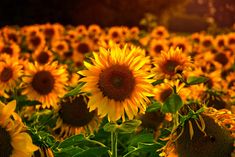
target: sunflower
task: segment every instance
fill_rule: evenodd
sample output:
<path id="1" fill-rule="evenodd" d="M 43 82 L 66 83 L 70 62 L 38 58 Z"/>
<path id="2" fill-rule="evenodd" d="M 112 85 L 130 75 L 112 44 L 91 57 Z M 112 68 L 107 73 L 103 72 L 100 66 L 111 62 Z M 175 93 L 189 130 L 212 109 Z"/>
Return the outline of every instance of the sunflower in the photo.
<path id="1" fill-rule="evenodd" d="M 140 55 L 137 56 L 133 48 L 127 48 L 127 44 L 122 50 L 117 46 L 107 50 L 100 48 L 99 54 L 93 52 L 94 58 L 92 61 L 93 65 L 87 62 L 84 62 L 85 67 L 89 70 L 85 70 L 78 72 L 85 77 L 79 81 L 87 83 L 82 87 L 82 91 L 91 93 L 92 94 L 88 103 L 88 107 L 90 108 L 90 111 L 97 109 L 98 114 L 102 117 L 108 115 L 108 119 L 111 121 L 115 121 L 122 117 L 123 120 L 125 120 L 125 112 L 130 120 L 134 117 L 139 112 L 143 114 L 146 108 L 146 104 L 150 102 L 147 96 L 153 96 L 152 91 L 152 84 L 153 80 L 149 78 L 152 76 L 143 67 L 150 59 Z"/>
<path id="2" fill-rule="evenodd" d="M 56 107 L 59 98 L 64 96 L 66 92 L 65 86 L 67 83 L 68 78 L 67 77 L 67 72 L 64 66 L 60 66 L 57 62 L 54 62 L 49 65 L 49 64 L 44 65 L 40 65 L 39 66 L 37 62 L 34 64 L 30 63 L 25 71 L 25 77 L 23 77 L 23 85 L 24 89 L 21 94 L 27 95 L 29 99 L 36 100 L 40 101 L 42 104 L 42 108 L 50 108 L 50 106 L 55 107 Z"/>
<path id="3" fill-rule="evenodd" d="M 214 61 L 218 62 L 223 68 L 223 70 L 226 70 L 231 68 L 235 62 L 234 59 L 235 61 L 235 55 L 231 54 L 230 54 L 226 51 L 222 51 L 220 52 L 216 52 L 218 53 L 214 54 Z"/>
<path id="4" fill-rule="evenodd" d="M 60 131 L 58 137 L 63 139 L 72 135 L 79 134 L 81 133 L 86 135 L 98 130 L 101 119 L 97 117 L 97 113 L 95 110 L 90 112 L 87 105 L 89 100 L 87 96 L 79 95 L 80 96 L 72 97 L 68 97 L 64 99 L 59 103 L 58 118 L 56 125 L 53 130 L 56 132 Z"/>
<path id="5" fill-rule="evenodd" d="M 85 25 L 80 25 L 75 28 L 77 32 L 80 37 L 85 37 L 88 33 L 87 29 Z"/>
<path id="6" fill-rule="evenodd" d="M 117 27 L 111 27 L 108 31 L 108 35 L 109 39 L 115 41 L 116 43 L 120 42 L 122 35 L 121 28 Z"/>
<path id="7" fill-rule="evenodd" d="M 70 56 L 67 56 L 67 53 L 69 53 L 69 44 L 64 40 L 55 40 L 57 41 L 53 41 L 52 44 L 52 51 L 57 52 L 55 53 L 59 54 L 62 59 L 68 58 Z M 71 55 L 70 57 L 72 56 L 72 52 L 70 55 Z"/>
<path id="8" fill-rule="evenodd" d="M 0 149 L 0 156 L 3 157 L 31 157 L 34 151 L 38 150 L 37 146 L 33 145 L 31 137 L 26 133 L 26 129 L 20 118 L 14 111 L 16 107 L 16 101 L 12 101 L 5 105 L 1 101 L 0 104 L 0 144 L 1 142 Z"/>
<path id="9" fill-rule="evenodd" d="M 7 43 L 9 44 L 4 44 L 0 46 L 0 54 L 7 54 L 14 58 L 18 58 L 20 54 L 21 49 L 18 44 L 14 43 Z"/>
<path id="10" fill-rule="evenodd" d="M 155 39 L 151 40 L 149 48 L 151 49 L 149 51 L 151 56 L 155 57 L 160 56 L 162 50 L 163 51 L 167 51 L 169 49 L 167 40 L 161 39 L 163 40 L 158 40 Z"/>
<path id="11" fill-rule="evenodd" d="M 99 25 L 93 24 L 89 26 L 88 29 L 88 35 L 90 39 L 94 39 L 93 38 L 101 35 L 102 34 L 102 30 Z"/>
<path id="12" fill-rule="evenodd" d="M 140 31 L 138 27 L 133 27 L 129 29 L 129 37 L 132 39 L 138 39 Z"/>
<path id="13" fill-rule="evenodd" d="M 215 39 L 215 45 L 217 50 L 223 50 L 227 45 L 227 36 L 225 35 L 217 35 Z"/>
<path id="14" fill-rule="evenodd" d="M 61 38 L 63 33 L 64 33 L 64 27 L 62 25 L 58 24 L 54 24 L 46 23 L 48 24 L 41 25 L 40 28 L 41 28 L 43 33 L 44 33 L 46 39 L 50 41 L 53 40 L 57 40 Z"/>
<path id="15" fill-rule="evenodd" d="M 39 49 L 34 51 L 32 55 L 33 60 L 37 62 L 38 62 L 38 64 L 42 65 L 46 64 L 50 64 L 52 61 L 54 56 L 53 55 L 51 51 L 47 49 L 49 48 L 45 47 L 44 49 L 40 50 Z"/>
<path id="16" fill-rule="evenodd" d="M 225 109 L 219 110 L 212 108 L 203 107 L 203 112 L 195 114 L 196 118 L 190 117 L 180 125 L 172 131 L 170 135 L 167 139 L 169 139 L 166 145 L 162 148 L 163 152 L 162 151 L 161 156 L 166 156 L 175 149 L 175 153 L 180 156 L 184 155 L 185 156 L 196 157 L 200 156 L 203 157 L 212 156 L 216 157 L 229 156 L 235 151 L 233 146 L 235 137 L 235 127 L 234 114 L 231 113 L 231 111 Z M 181 115 L 189 115 L 189 110 L 191 113 L 192 109 L 195 112 L 201 108 L 200 105 L 192 104 L 190 105 L 185 105 L 180 111 Z"/>
<path id="17" fill-rule="evenodd" d="M 6 42 L 13 42 L 19 44 L 21 42 L 20 31 L 19 32 L 16 28 L 7 26 L 3 28 L 2 29 L 2 34 Z"/>
<path id="18" fill-rule="evenodd" d="M 199 33 L 193 33 L 191 36 L 191 40 L 192 40 L 194 45 L 199 44 L 201 41 L 203 35 Z"/>
<path id="19" fill-rule="evenodd" d="M 183 37 L 173 37 L 175 38 L 171 38 L 170 41 L 171 45 L 173 48 L 177 48 L 177 47 L 182 50 L 183 53 L 187 52 L 185 53 L 191 52 L 192 48 L 190 43 L 189 45 L 189 42 L 187 38 Z"/>
<path id="20" fill-rule="evenodd" d="M 23 73 L 22 68 L 17 59 L 11 58 L 7 55 L 1 55 L 0 58 L 0 86 L 1 90 L 6 91 L 12 90 L 13 88 L 17 87 L 17 83 L 19 83 L 19 80 Z"/>
<path id="21" fill-rule="evenodd" d="M 161 102 L 164 103 L 167 98 L 173 93 L 173 88 L 175 88 L 177 93 L 178 93 L 185 102 L 186 99 L 188 94 L 189 96 L 190 92 L 190 91 L 185 88 L 184 89 L 185 84 L 180 82 L 179 80 L 172 81 L 172 80 L 170 81 L 165 79 L 163 84 L 162 82 L 161 84 L 155 86 L 153 92 L 154 90 L 154 97 L 156 100 Z"/>
<path id="22" fill-rule="evenodd" d="M 210 35 L 204 35 L 206 36 L 202 36 L 201 44 L 202 48 L 207 49 L 208 49 L 214 46 L 214 38 Z"/>
<path id="23" fill-rule="evenodd" d="M 235 33 L 233 32 L 234 33 L 230 33 L 227 35 L 228 45 L 229 48 L 234 49 L 235 47 Z"/>
<path id="24" fill-rule="evenodd" d="M 44 48 L 46 44 L 46 42 L 45 37 L 43 33 L 35 30 L 34 29 L 31 33 L 30 31 L 26 37 L 26 43 L 29 50 L 35 50 L 39 49 L 39 50 Z"/>
<path id="25" fill-rule="evenodd" d="M 186 71 L 190 70 L 192 67 L 191 58 L 182 53 L 181 49 L 177 48 L 176 49 L 170 48 L 170 50 L 166 52 L 164 51 L 162 51 L 161 55 L 159 58 L 155 58 L 154 61 L 156 67 L 153 70 L 154 73 L 155 71 L 156 76 L 158 79 L 167 78 L 174 78 L 177 74 L 181 74 Z"/>
<path id="26" fill-rule="evenodd" d="M 151 37 L 159 39 L 164 39 L 169 37 L 169 34 L 167 30 L 164 26 L 157 26 L 159 27 L 155 27 L 150 34 Z"/>

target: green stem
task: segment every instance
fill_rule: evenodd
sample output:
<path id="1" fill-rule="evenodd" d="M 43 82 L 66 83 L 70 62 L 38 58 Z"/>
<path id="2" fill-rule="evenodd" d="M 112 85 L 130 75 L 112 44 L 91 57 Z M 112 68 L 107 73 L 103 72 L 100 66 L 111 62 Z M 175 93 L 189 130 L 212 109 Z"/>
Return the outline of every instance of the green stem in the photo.
<path id="1" fill-rule="evenodd" d="M 118 134 L 118 133 L 114 131 L 112 132 L 111 133 L 111 145 L 112 157 L 117 157 L 117 148 Z"/>

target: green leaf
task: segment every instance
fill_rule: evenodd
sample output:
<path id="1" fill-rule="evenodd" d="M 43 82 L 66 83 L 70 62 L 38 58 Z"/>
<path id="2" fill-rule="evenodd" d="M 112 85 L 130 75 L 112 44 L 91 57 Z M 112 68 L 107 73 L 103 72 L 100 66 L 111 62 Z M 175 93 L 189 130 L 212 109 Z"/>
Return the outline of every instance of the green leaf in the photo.
<path id="1" fill-rule="evenodd" d="M 74 155 L 75 154 L 77 154 L 85 150 L 79 147 L 69 147 L 67 148 L 59 149 L 59 151 L 54 152 L 54 156 L 57 157 L 70 157 Z"/>
<path id="2" fill-rule="evenodd" d="M 154 101 L 152 104 L 147 107 L 146 112 L 154 112 L 158 111 L 161 107 L 162 106 L 160 102 Z"/>
<path id="3" fill-rule="evenodd" d="M 153 143 L 154 141 L 154 137 L 152 133 L 147 133 L 143 134 L 140 134 L 136 136 L 131 138 L 128 142 L 129 143 L 131 144 L 129 145 L 138 145 L 136 144 L 140 142 L 145 143 Z"/>
<path id="4" fill-rule="evenodd" d="M 164 103 L 162 108 L 161 111 L 165 113 L 169 112 L 171 113 L 175 113 L 183 106 L 183 102 L 180 96 L 174 93 L 172 94 L 168 97 Z"/>
<path id="5" fill-rule="evenodd" d="M 62 142 L 59 144 L 58 148 L 65 148 L 71 146 L 72 146 L 77 143 L 86 139 L 85 138 L 82 134 L 78 134 L 80 135 L 75 135 L 70 137 L 66 139 Z"/>
<path id="6" fill-rule="evenodd" d="M 82 82 L 80 83 L 73 89 L 67 93 L 64 97 L 73 96 L 75 96 L 79 94 L 81 90 L 81 87 L 86 83 Z"/>
<path id="7" fill-rule="evenodd" d="M 104 125 L 103 129 L 105 130 L 103 131 L 110 132 L 115 132 L 116 130 L 119 126 L 118 124 L 112 122 L 108 122 L 108 123 Z"/>
<path id="8" fill-rule="evenodd" d="M 118 132 L 123 133 L 131 133 L 135 131 L 137 127 L 139 127 L 142 122 L 139 120 L 133 119 L 135 120 L 126 121 L 119 126 L 118 128 Z"/>
<path id="9" fill-rule="evenodd" d="M 108 153 L 108 148 L 106 147 L 93 147 L 95 148 L 90 148 L 84 151 L 78 153 L 72 156 L 73 157 L 96 157 L 101 156 Z"/>
<path id="10" fill-rule="evenodd" d="M 208 79 L 208 78 L 201 76 L 195 77 L 197 76 L 190 76 L 192 77 L 188 77 L 187 80 L 187 84 L 189 85 L 193 85 L 203 83 L 209 80 Z"/>

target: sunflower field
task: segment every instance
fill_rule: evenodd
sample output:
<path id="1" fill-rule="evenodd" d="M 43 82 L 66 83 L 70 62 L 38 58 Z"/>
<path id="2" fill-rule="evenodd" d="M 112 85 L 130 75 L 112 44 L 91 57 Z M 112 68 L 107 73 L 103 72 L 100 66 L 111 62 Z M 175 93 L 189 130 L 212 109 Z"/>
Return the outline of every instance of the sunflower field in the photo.
<path id="1" fill-rule="evenodd" d="M 155 26 L 147 31 L 136 27 L 115 26 L 107 28 L 103 28 L 95 24 L 91 25 L 65 26 L 58 23 L 47 23 L 20 27 L 14 26 L 5 26 L 0 29 L 0 157 L 141 157 L 234 157 L 235 135 L 235 32 L 224 33 L 213 35 L 206 32 L 201 32 L 189 34 L 177 34 L 169 32 L 164 26 Z"/>

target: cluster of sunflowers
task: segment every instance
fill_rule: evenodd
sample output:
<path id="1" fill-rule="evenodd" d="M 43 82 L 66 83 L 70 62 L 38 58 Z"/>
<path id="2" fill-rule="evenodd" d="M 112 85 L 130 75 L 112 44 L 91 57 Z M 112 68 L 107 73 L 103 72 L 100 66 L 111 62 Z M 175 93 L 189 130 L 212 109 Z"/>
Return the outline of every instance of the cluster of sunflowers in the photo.
<path id="1" fill-rule="evenodd" d="M 212 36 L 204 32 L 187 35 L 170 34 L 165 27 L 158 26 L 149 32 L 141 30 L 137 27 L 114 27 L 103 29 L 97 25 L 86 26 L 82 25 L 75 27 L 48 23 L 48 24 L 19 27 L 7 26 L 0 29 L 0 157 L 55 157 L 106 156 L 115 157 L 119 156 L 132 157 L 138 156 L 199 157 L 229 157 L 234 155 L 235 117 L 235 33 L 223 34 Z M 111 141 L 109 137 L 109 131 L 111 135 Z"/>

